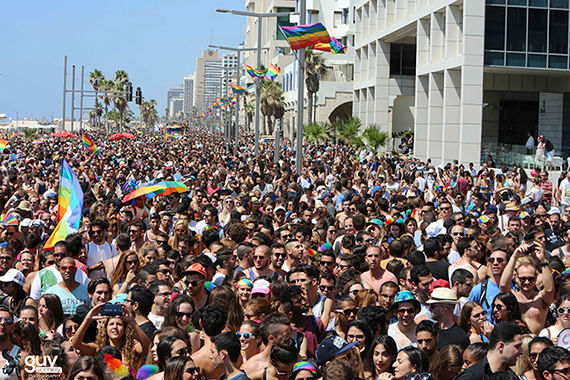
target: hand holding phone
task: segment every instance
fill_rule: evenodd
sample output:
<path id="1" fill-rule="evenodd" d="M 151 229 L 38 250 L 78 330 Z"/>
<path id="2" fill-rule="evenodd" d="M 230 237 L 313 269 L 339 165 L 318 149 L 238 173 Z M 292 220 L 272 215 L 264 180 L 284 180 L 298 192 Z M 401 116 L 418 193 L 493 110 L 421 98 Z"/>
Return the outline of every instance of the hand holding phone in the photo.
<path id="1" fill-rule="evenodd" d="M 105 304 L 101 306 L 100 313 L 101 316 L 123 316 L 123 309 L 122 305 L 116 304 Z"/>

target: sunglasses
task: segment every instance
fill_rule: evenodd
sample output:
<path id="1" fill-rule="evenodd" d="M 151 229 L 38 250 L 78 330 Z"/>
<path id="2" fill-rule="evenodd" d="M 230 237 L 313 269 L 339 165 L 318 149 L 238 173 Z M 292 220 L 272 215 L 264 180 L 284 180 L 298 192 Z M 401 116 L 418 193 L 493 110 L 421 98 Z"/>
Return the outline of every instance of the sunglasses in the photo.
<path id="1" fill-rule="evenodd" d="M 476 318 L 477 319 L 481 317 L 482 316 L 486 316 L 486 311 L 483 311 L 481 312 L 474 315 L 473 314 L 473 318 Z"/>
<path id="2" fill-rule="evenodd" d="M 13 319 L 9 317 L 7 318 L 0 318 L 0 323 L 3 323 L 7 325 L 12 325 L 13 323 Z"/>
<path id="3" fill-rule="evenodd" d="M 559 307 L 557 310 L 558 314 L 560 314 L 569 313 L 570 315 L 570 307 L 566 308 L 563 307 Z"/>
<path id="4" fill-rule="evenodd" d="M 70 332 L 77 331 L 79 327 L 80 326 L 68 326 L 65 328 L 66 332 Z"/>
<path id="5" fill-rule="evenodd" d="M 343 310 L 336 310 L 337 313 L 341 313 L 348 317 L 349 316 L 352 314 L 355 315 L 357 315 L 359 309 L 355 307 L 355 308 Z"/>
<path id="6" fill-rule="evenodd" d="M 462 236 L 466 235 L 462 232 L 456 232 L 451 234 L 454 236 Z"/>
<path id="7" fill-rule="evenodd" d="M 266 295 L 265 294 L 259 293 L 255 293 L 251 295 L 251 298 L 254 299 L 259 297 L 262 298 Z"/>
<path id="8" fill-rule="evenodd" d="M 96 235 L 102 234 L 103 230 L 91 230 L 90 233 Z"/>
<path id="9" fill-rule="evenodd" d="M 355 296 L 361 291 L 359 290 L 355 290 L 357 289 L 350 291 L 349 290 L 349 294 L 351 294 Z"/>
<path id="10" fill-rule="evenodd" d="M 161 269 L 157 271 L 160 272 L 166 275 L 171 275 L 172 273 L 173 272 L 169 269 Z M 197 285 L 192 285 L 195 286 Z"/>
<path id="11" fill-rule="evenodd" d="M 493 309 L 497 309 L 498 311 L 502 310 L 504 306 L 499 304 L 493 304 L 492 307 Z"/>
<path id="12" fill-rule="evenodd" d="M 243 337 L 245 339 L 250 339 L 252 336 L 257 337 L 258 335 L 251 333 L 247 333 L 249 332 L 243 333 L 237 332 L 236 334 L 238 337 L 239 338 Z"/>
<path id="13" fill-rule="evenodd" d="M 450 207 L 440 207 L 440 210 L 444 211 L 449 210 L 452 208 Z"/>
<path id="14" fill-rule="evenodd" d="M 187 313 L 183 312 L 177 312 L 176 314 L 177 318 L 178 318 L 182 319 L 185 315 L 188 319 L 192 319 L 194 312 Z"/>
<path id="15" fill-rule="evenodd" d="M 13 258 L 10 256 L 0 256 L 0 261 L 9 261 Z"/>
<path id="16" fill-rule="evenodd" d="M 428 373 L 422 373 L 420 374 L 412 373 L 405 376 L 406 380 L 427 380 L 432 378 L 432 375 Z"/>
<path id="17" fill-rule="evenodd" d="M 320 261 L 320 264 L 323 265 L 333 265 L 334 263 L 334 261 Z"/>
<path id="18" fill-rule="evenodd" d="M 539 353 L 534 352 L 533 354 L 532 352 L 528 354 L 529 359 L 532 361 L 536 360 L 537 356 L 538 358 Z"/>
<path id="19" fill-rule="evenodd" d="M 505 260 L 505 259 L 501 257 L 495 258 L 491 257 L 487 259 L 487 262 L 492 263 L 496 262 L 499 263 L 499 264 L 504 262 Z"/>
<path id="20" fill-rule="evenodd" d="M 190 367 L 185 369 L 185 373 L 192 374 L 196 373 L 200 373 L 200 368 L 198 367 Z"/>
<path id="21" fill-rule="evenodd" d="M 413 309 L 398 309 L 398 314 L 403 315 L 407 313 L 411 315 L 415 314 L 416 312 L 416 310 L 412 308 Z"/>
<path id="22" fill-rule="evenodd" d="M 63 271 L 71 271 L 75 269 L 76 268 L 75 265 L 72 265 L 68 266 L 60 266 L 60 269 Z"/>
<path id="23" fill-rule="evenodd" d="M 56 263 L 55 262 L 54 260 L 49 260 L 51 261 L 47 261 L 46 264 L 48 266 L 50 266 Z"/>
<path id="24" fill-rule="evenodd" d="M 535 281 L 536 279 L 536 277 L 519 277 L 519 280 L 524 283 L 524 282 L 528 282 L 531 283 Z"/>
<path id="25" fill-rule="evenodd" d="M 132 234 L 137 233 L 141 231 L 138 230 L 130 230 L 129 233 L 134 233 Z"/>
<path id="26" fill-rule="evenodd" d="M 333 291 L 335 287 L 334 285 L 330 286 L 324 285 L 320 285 L 319 288 L 322 291 Z"/>

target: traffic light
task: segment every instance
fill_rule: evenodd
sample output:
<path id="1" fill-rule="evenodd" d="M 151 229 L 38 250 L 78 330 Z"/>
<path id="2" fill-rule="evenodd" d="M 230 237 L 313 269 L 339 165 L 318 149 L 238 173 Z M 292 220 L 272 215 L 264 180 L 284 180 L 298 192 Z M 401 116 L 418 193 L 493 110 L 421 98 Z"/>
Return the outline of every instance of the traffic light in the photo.
<path id="1" fill-rule="evenodd" d="M 142 91 L 140 87 L 137 87 L 136 92 L 136 103 L 137 105 L 141 105 L 142 103 Z"/>
<path id="2" fill-rule="evenodd" d="M 95 111 L 97 112 L 97 116 L 100 117 L 102 116 L 102 110 L 103 109 L 99 108 Z"/>
<path id="3" fill-rule="evenodd" d="M 126 86 L 126 100 L 128 101 L 132 101 L 133 99 L 133 88 L 132 83 L 128 82 Z"/>

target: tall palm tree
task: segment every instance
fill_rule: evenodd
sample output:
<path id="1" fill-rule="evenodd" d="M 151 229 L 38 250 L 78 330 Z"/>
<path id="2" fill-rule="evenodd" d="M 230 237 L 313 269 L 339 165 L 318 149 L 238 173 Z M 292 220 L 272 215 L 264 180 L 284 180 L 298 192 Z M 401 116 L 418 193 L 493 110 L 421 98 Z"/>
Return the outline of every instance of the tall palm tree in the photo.
<path id="1" fill-rule="evenodd" d="M 390 138 L 390 134 L 386 131 L 382 131 L 380 127 L 376 125 L 371 125 L 363 132 L 363 136 L 366 140 L 368 146 L 376 151 L 376 153 L 379 153 L 381 148 L 386 147 L 387 144 Z"/>
<path id="2" fill-rule="evenodd" d="M 311 124 L 313 120 L 313 113 L 317 110 L 312 108 L 316 106 L 316 95 L 319 90 L 321 77 L 326 74 L 329 69 L 325 64 L 326 60 L 321 52 L 316 52 L 310 47 L 305 50 L 305 80 L 308 96 L 308 123 Z"/>
<path id="3" fill-rule="evenodd" d="M 100 84 L 102 80 L 106 80 L 105 79 L 103 74 L 101 70 L 95 69 L 89 75 L 89 81 L 93 88 L 96 92 L 95 101 L 95 109 L 99 108 L 98 95 L 97 91 L 98 92 L 101 88 Z M 94 126 L 97 123 L 93 123 Z M 99 125 L 100 123 L 100 118 L 99 120 Z"/>
<path id="4" fill-rule="evenodd" d="M 305 125 L 303 129 L 303 136 L 307 142 L 312 143 L 318 144 L 325 141 L 329 140 L 329 135 L 331 128 L 330 124 L 322 123 L 310 123 L 312 124 Z"/>
<path id="5" fill-rule="evenodd" d="M 250 131 L 250 127 L 253 120 L 255 109 L 251 101 L 253 97 L 253 93 L 251 93 L 247 92 L 243 94 L 244 110 L 246 118 L 245 122 L 245 126 L 247 131 Z"/>
<path id="6" fill-rule="evenodd" d="M 267 80 L 268 79 L 262 79 L 261 84 L 261 90 L 260 109 L 265 118 L 264 128 L 263 128 L 267 135 L 273 133 L 274 120 L 281 118 L 284 114 L 284 107 L 283 103 L 284 99 L 280 83 Z"/>
<path id="7" fill-rule="evenodd" d="M 113 81 L 116 83 L 116 91 L 125 91 L 126 85 L 129 81 L 129 77 L 125 70 L 117 70 L 115 73 L 115 77 Z M 120 130 L 122 130 L 123 118 L 124 113 L 128 106 L 126 97 L 115 97 L 113 98 L 115 106 L 119 112 L 120 116 Z"/>
<path id="8" fill-rule="evenodd" d="M 110 91 L 113 91 L 115 88 L 115 84 L 112 80 L 101 79 L 99 83 L 100 88 L 103 93 L 101 97 L 103 102 L 105 106 L 105 130 L 109 133 L 109 113 L 108 108 L 111 103 L 113 99 Z"/>

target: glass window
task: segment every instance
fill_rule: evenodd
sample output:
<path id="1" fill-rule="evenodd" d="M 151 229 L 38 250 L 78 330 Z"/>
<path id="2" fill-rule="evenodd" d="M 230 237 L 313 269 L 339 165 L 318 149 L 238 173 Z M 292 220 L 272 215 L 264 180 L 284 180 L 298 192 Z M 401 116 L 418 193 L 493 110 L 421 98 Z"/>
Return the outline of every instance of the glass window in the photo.
<path id="1" fill-rule="evenodd" d="M 528 57 L 528 67 L 538 67 L 545 68 L 547 63 L 547 56 L 545 55 L 541 55 L 529 54 Z"/>
<path id="2" fill-rule="evenodd" d="M 567 67 L 567 57 L 565 56 L 549 56 L 549 68 L 566 69 Z"/>
<path id="3" fill-rule="evenodd" d="M 568 9 L 569 5 L 569 1 L 567 0 L 550 0 L 550 4 L 551 8 L 557 8 Z"/>
<path id="4" fill-rule="evenodd" d="M 529 4 L 530 6 L 539 7 L 548 7 L 548 0 L 529 0 Z"/>
<path id="5" fill-rule="evenodd" d="M 402 75 L 415 75 L 416 65 L 416 45 L 406 44 L 402 48 Z"/>
<path id="6" fill-rule="evenodd" d="M 505 7 L 486 6 L 485 29 L 485 50 L 504 50 L 505 48 L 504 44 L 505 30 Z"/>
<path id="7" fill-rule="evenodd" d="M 550 10 L 550 29 L 549 33 L 550 37 L 549 44 L 549 52 L 551 53 L 568 54 L 568 11 L 554 10 Z"/>
<path id="8" fill-rule="evenodd" d="M 505 0 L 487 0 L 486 3 L 487 4 L 494 4 L 503 5 L 505 4 Z"/>
<path id="9" fill-rule="evenodd" d="M 547 10 L 537 9 L 529 9 L 528 36 L 528 51 L 535 52 L 547 52 L 546 46 L 547 44 Z"/>
<path id="10" fill-rule="evenodd" d="M 277 17 L 277 22 L 276 29 L 277 27 L 276 39 L 279 40 L 286 40 L 285 36 L 283 34 L 279 28 L 279 26 L 293 26 L 297 24 L 289 22 L 289 16 L 284 16 L 282 17 Z M 295 12 L 294 8 L 277 8 L 277 12 Z"/>
<path id="11" fill-rule="evenodd" d="M 401 71 L 401 55 L 402 45 L 400 44 L 396 44 L 392 43 L 390 47 L 390 76 L 399 75 L 400 75 Z"/>
<path id="12" fill-rule="evenodd" d="M 487 65 L 504 66 L 504 53 L 490 52 L 485 52 L 485 63 L 483 64 Z"/>
<path id="13" fill-rule="evenodd" d="M 526 51 L 526 8 L 508 8 L 507 33 L 507 50 L 512 51 Z"/>
<path id="14" fill-rule="evenodd" d="M 511 5 L 525 6 L 527 5 L 527 1 L 525 0 L 508 0 L 508 4 Z"/>
<path id="15" fill-rule="evenodd" d="M 507 66 L 513 66 L 524 67 L 525 65 L 525 54 L 517 53 L 507 53 Z"/>

